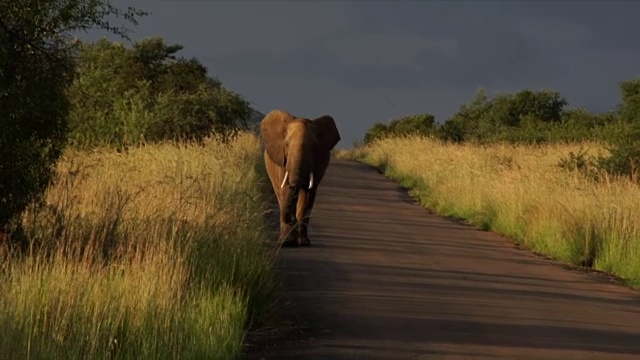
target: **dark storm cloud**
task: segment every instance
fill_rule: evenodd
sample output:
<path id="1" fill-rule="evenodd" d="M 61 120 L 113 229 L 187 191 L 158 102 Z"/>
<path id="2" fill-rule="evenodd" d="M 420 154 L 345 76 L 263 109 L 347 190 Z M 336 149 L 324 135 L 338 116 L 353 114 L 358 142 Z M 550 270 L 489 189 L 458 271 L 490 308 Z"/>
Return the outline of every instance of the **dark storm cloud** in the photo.
<path id="1" fill-rule="evenodd" d="M 342 62 L 340 53 L 329 53 L 310 48 L 306 48 L 289 54 L 284 58 L 279 58 L 272 55 L 267 51 L 260 51 L 222 58 L 216 61 L 220 68 L 230 72 L 257 76 L 265 74 L 278 77 L 303 77 L 307 79 L 332 79 L 355 90 L 369 89 L 380 87 L 391 89 L 404 89 L 419 88 L 422 84 L 415 68 L 400 65 L 379 63 L 346 64 Z M 256 63 L 255 59 L 260 59 Z"/>
<path id="2" fill-rule="evenodd" d="M 479 8 L 468 3 L 458 9 L 451 6 L 435 6 L 431 8 L 415 3 L 402 3 L 396 7 L 390 3 L 378 2 L 365 6 L 353 3 L 345 9 L 349 22 L 349 31 L 321 37 L 292 49 L 285 55 L 265 50 L 217 58 L 217 64 L 228 71 L 251 73 L 267 73 L 285 76 L 330 77 L 358 90 L 366 88 L 403 89 L 418 89 L 428 86 L 464 87 L 471 85 L 527 84 L 545 86 L 540 80 L 546 77 L 551 78 L 564 71 L 565 64 L 553 61 L 549 52 L 545 52 L 544 44 L 532 41 L 523 33 L 515 30 L 512 22 L 504 14 L 488 12 L 488 8 Z M 407 5 L 413 5 L 416 9 L 408 11 Z"/>
<path id="3" fill-rule="evenodd" d="M 513 14 L 523 17 L 535 17 L 576 23 L 589 29 L 589 35 L 584 45 L 591 48 L 598 49 L 627 48 L 640 46 L 640 39 L 636 34 L 638 29 L 637 20 L 637 15 L 640 11 L 640 2 L 632 1 L 611 1 L 552 1 L 524 2 L 518 6 L 512 6 Z M 554 35 L 550 33 L 549 40 L 553 41 Z M 564 29 L 554 29 L 558 33 Z"/>
<path id="4" fill-rule="evenodd" d="M 155 35 L 163 36 L 168 42 L 184 44 L 184 56 L 195 56 L 209 68 L 210 72 L 233 90 L 243 94 L 264 112 L 279 106 L 309 116 L 330 112 L 339 120 L 345 147 L 361 135 L 375 122 L 410 113 L 431 112 L 441 121 L 455 112 L 461 103 L 469 101 L 478 86 L 484 86 L 489 93 L 518 90 L 525 87 L 552 88 L 562 92 L 574 106 L 585 106 L 600 111 L 614 107 L 618 100 L 617 82 L 639 76 L 640 50 L 639 23 L 640 2 L 628 1 L 287 1 L 126 1 L 116 0 L 115 4 L 130 4 L 154 12 L 135 29 L 134 39 Z"/>

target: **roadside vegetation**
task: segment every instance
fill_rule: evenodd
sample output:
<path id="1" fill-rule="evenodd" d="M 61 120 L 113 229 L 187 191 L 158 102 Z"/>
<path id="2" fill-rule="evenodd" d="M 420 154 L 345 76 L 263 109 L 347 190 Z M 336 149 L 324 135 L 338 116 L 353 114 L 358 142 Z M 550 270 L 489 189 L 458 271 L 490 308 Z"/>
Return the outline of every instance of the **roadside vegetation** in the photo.
<path id="1" fill-rule="evenodd" d="M 132 43 L 104 40 L 93 43 L 79 41 L 70 35 L 84 29 L 99 28 L 128 39 L 127 28 L 113 26 L 105 20 L 119 18 L 134 24 L 147 13 L 134 9 L 121 10 L 102 0 L 17 1 L 0 3 L 0 83 L 0 227 L 0 353 L 27 359 L 75 358 L 193 358 L 234 359 L 241 353 L 246 332 L 269 321 L 277 296 L 278 285 L 273 273 L 276 249 L 264 245 L 271 235 L 263 214 L 270 207 L 259 143 L 250 126 L 261 116 L 241 95 L 234 93 L 210 75 L 200 61 L 179 56 L 180 44 L 166 44 L 162 38 L 143 39 Z"/>
<path id="2" fill-rule="evenodd" d="M 535 252 L 574 264 L 605 271 L 623 278 L 630 286 L 640 288 L 640 222 L 637 215 L 640 211 L 640 188 L 638 183 L 640 166 L 640 80 L 633 80 L 620 83 L 621 102 L 617 109 L 606 113 L 594 114 L 582 109 L 567 108 L 567 102 L 558 92 L 525 90 L 512 94 L 501 94 L 490 100 L 481 89 L 470 103 L 462 105 L 457 113 L 442 124 L 437 124 L 431 114 L 410 115 L 385 123 L 376 123 L 367 133 L 362 142 L 339 156 L 356 159 L 380 168 L 390 177 L 407 186 L 423 205 L 445 215 L 462 218 L 479 228 L 503 234 Z"/>
<path id="3" fill-rule="evenodd" d="M 268 204 L 260 184 L 264 177 L 255 165 L 259 163 L 259 143 L 253 135 L 243 134 L 227 145 L 208 139 L 202 145 L 165 143 L 135 148 L 122 154 L 106 148 L 89 152 L 68 150 L 59 163 L 55 184 L 46 191 L 43 205 L 25 211 L 21 223 L 31 246 L 25 256 L 6 254 L 2 257 L 3 273 L 0 279 L 0 352 L 22 358 L 234 358 L 241 352 L 247 326 L 263 322 L 276 295 L 276 284 L 272 275 L 275 254 L 264 247 L 267 236 L 267 225 L 261 216 Z"/>

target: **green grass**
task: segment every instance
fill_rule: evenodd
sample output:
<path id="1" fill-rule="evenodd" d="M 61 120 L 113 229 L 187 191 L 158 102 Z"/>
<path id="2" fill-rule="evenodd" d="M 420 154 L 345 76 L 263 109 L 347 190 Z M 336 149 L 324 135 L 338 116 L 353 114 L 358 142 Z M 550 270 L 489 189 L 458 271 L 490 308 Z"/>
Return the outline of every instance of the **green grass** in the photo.
<path id="1" fill-rule="evenodd" d="M 111 359 L 143 358 L 148 359 L 234 359 L 240 354 L 246 330 L 267 320 L 276 297 L 277 284 L 274 278 L 275 250 L 263 246 L 270 233 L 262 214 L 270 206 L 263 185 L 265 180 L 258 140 L 253 135 L 245 134 L 228 147 L 210 140 L 204 146 L 167 143 L 134 148 L 125 153 L 106 150 L 87 152 L 68 151 L 59 166 L 57 184 L 48 191 L 45 205 L 24 214 L 23 225 L 32 243 L 28 256 L 3 253 L 0 277 L 0 353 L 23 359 L 68 359 L 72 358 Z"/>
<path id="2" fill-rule="evenodd" d="M 463 218 L 476 227 L 500 233 L 536 252 L 570 263 L 592 267 L 621 277 L 632 287 L 640 287 L 640 226 L 640 188 L 628 179 L 607 177 L 603 174 L 603 181 L 595 182 L 575 171 L 568 171 L 557 165 L 562 159 L 582 148 L 592 154 L 605 152 L 603 145 L 591 143 L 534 146 L 497 144 L 485 146 L 451 144 L 429 138 L 411 137 L 384 138 L 367 146 L 340 153 L 339 157 L 356 159 L 382 169 L 386 175 L 411 189 L 411 193 L 424 205 L 444 215 Z"/>

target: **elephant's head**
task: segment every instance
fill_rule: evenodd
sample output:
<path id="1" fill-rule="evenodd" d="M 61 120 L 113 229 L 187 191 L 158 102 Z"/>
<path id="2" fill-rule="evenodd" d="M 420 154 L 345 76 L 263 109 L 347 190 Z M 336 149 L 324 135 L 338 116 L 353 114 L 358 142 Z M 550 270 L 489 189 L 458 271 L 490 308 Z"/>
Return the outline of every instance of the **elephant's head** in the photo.
<path id="1" fill-rule="evenodd" d="M 314 162 L 318 156 L 327 156 L 340 139 L 339 133 L 333 118 L 329 115 L 325 115 L 312 120 L 304 118 L 298 118 L 284 111 L 275 110 L 267 114 L 260 124 L 260 129 L 267 154 L 272 161 L 287 171 L 280 187 L 284 187 L 287 183 L 291 188 L 300 188 L 304 186 L 313 187 L 313 176 Z"/>

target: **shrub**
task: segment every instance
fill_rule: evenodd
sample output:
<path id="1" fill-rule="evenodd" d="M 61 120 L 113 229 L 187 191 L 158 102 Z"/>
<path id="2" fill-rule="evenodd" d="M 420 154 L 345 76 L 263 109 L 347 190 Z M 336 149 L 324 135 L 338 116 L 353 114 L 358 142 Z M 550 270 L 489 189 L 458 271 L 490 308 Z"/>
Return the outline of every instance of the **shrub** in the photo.
<path id="1" fill-rule="evenodd" d="M 638 175 L 640 172 L 640 79 L 636 79 L 620 83 L 621 104 L 619 108 L 620 118 L 620 123 L 625 131 L 618 132 L 614 135 L 610 150 L 610 156 L 606 158 L 601 159 L 600 166 L 611 174 L 619 176 L 629 176 L 634 182 L 638 182 Z"/>
<path id="2" fill-rule="evenodd" d="M 119 147 L 133 145 L 142 141 L 151 142 L 166 140 L 189 139 L 201 140 L 212 134 L 225 141 L 233 137 L 239 131 L 247 128 L 246 121 L 253 115 L 253 110 L 242 96 L 227 89 L 217 80 L 208 76 L 206 67 L 196 59 L 187 59 L 176 56 L 183 46 L 166 44 L 161 37 L 140 40 L 128 48 L 120 43 L 103 39 L 95 43 L 81 44 L 79 51 L 79 76 L 69 91 L 72 108 L 70 123 L 72 144 L 79 146 L 114 145 Z"/>
<path id="3" fill-rule="evenodd" d="M 435 128 L 435 117 L 425 112 L 424 114 L 410 115 L 391 120 L 388 125 L 381 123 L 375 123 L 373 127 L 365 134 L 364 143 L 367 144 L 375 140 L 389 135 L 393 136 L 408 135 L 424 135 L 432 133 Z"/>
<path id="4" fill-rule="evenodd" d="M 253 325 L 264 325 L 273 308 L 277 287 L 273 274 L 277 248 L 262 246 L 271 233 L 263 215 L 269 199 L 261 187 L 269 183 L 258 165 L 263 162 L 258 138 L 248 135 L 226 144 L 205 139 L 202 145 L 164 143 L 135 148 L 125 153 L 102 148 L 89 152 L 67 149 L 57 168 L 57 183 L 46 190 L 47 206 L 30 208 L 22 218 L 34 250 L 20 257 L 0 257 L 0 352 L 14 358 L 53 359 L 125 359 L 140 358 L 163 359 L 236 359 L 241 351 L 246 330 Z"/>
<path id="5" fill-rule="evenodd" d="M 0 233 L 2 237 L 14 229 L 15 219 L 30 203 L 39 199 L 52 180 L 54 167 L 66 143 L 69 105 L 64 91 L 74 78 L 74 67 L 73 46 L 67 33 L 71 31 L 96 26 L 124 35 L 126 28 L 112 28 L 103 18 L 109 15 L 123 15 L 135 23 L 134 16 L 144 14 L 131 9 L 124 12 L 100 0 L 67 0 L 37 1 L 16 0 L 0 2 L 0 94 L 0 194 Z"/>
<path id="6" fill-rule="evenodd" d="M 441 214 L 466 219 L 470 224 L 505 235 L 534 251 L 568 262 L 601 270 L 620 276 L 633 286 L 640 287 L 640 224 L 637 214 L 640 210 L 640 187 L 627 179 L 601 176 L 608 181 L 594 181 L 577 173 L 569 173 L 557 167 L 559 157 L 564 157 L 564 168 L 584 169 L 588 174 L 595 159 L 607 150 L 600 143 L 562 144 L 548 144 L 544 146 L 492 144 L 480 146 L 476 144 L 450 144 L 435 139 L 415 138 L 387 138 L 347 155 L 380 168 L 386 174 L 408 188 L 420 203 Z"/>
<path id="7" fill-rule="evenodd" d="M 610 156 L 600 159 L 599 163 L 599 167 L 611 174 L 617 176 L 628 176 L 633 182 L 638 182 L 640 171 L 640 124 L 636 124 L 629 132 L 628 135 L 617 139 L 609 149 Z"/>

